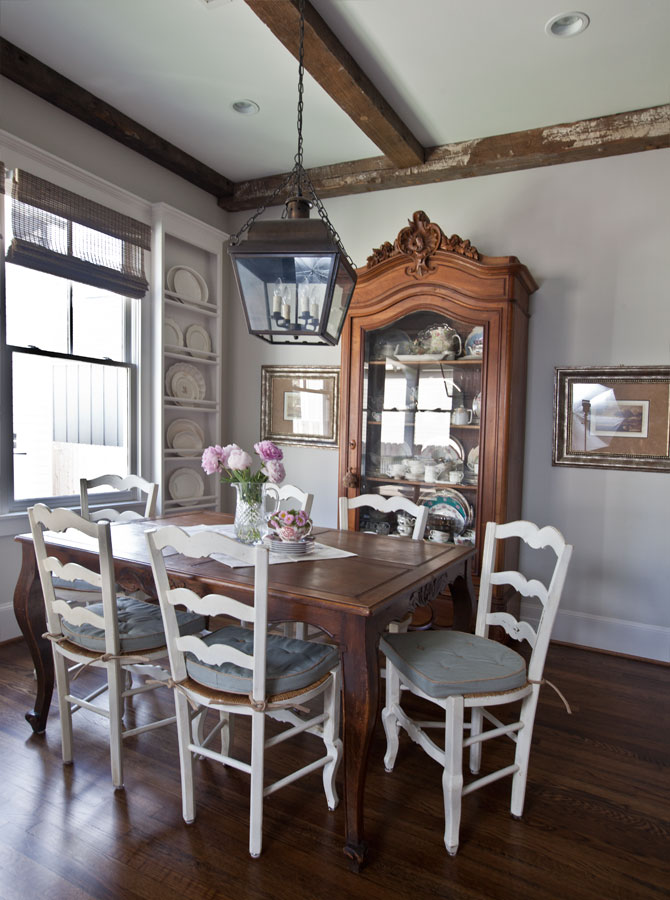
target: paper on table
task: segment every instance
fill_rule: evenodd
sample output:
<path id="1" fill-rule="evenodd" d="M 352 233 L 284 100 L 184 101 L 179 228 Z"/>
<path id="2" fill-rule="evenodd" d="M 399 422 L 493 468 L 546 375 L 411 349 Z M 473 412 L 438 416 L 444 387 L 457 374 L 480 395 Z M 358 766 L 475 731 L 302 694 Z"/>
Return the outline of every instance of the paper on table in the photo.
<path id="1" fill-rule="evenodd" d="M 320 559 L 329 559 L 349 557 L 357 554 L 328 546 L 315 541 L 313 549 L 307 553 L 293 556 L 286 554 L 269 554 L 269 565 L 293 562 L 302 562 Z M 191 534 L 203 531 L 214 531 L 230 537 L 235 537 L 234 525 L 230 524 L 220 525 L 200 525 L 183 527 L 183 531 Z M 231 568 L 244 567 L 248 565 L 244 562 L 224 554 L 213 554 L 211 558 Z"/>

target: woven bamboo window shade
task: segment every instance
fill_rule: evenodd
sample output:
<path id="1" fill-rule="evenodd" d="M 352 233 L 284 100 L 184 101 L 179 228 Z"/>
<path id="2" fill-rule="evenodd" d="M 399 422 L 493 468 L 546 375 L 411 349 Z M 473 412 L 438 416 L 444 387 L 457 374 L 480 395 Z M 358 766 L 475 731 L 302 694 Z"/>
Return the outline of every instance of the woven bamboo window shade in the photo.
<path id="1" fill-rule="evenodd" d="M 6 257 L 9 262 L 111 291 L 130 297 L 142 297 L 149 287 L 144 270 L 144 251 L 150 249 L 151 230 L 149 226 L 22 170 L 14 170 L 11 192 L 12 240 Z"/>

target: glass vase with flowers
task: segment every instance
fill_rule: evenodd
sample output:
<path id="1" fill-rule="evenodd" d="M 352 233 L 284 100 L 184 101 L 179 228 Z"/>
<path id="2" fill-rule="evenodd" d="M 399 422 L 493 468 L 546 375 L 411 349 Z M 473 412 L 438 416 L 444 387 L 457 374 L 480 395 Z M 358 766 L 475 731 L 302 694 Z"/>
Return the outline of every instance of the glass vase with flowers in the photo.
<path id="1" fill-rule="evenodd" d="M 209 446 L 202 454 L 202 468 L 208 474 L 220 473 L 221 483 L 232 485 L 236 492 L 236 501 L 234 526 L 237 539 L 244 543 L 252 544 L 261 542 L 267 530 L 267 517 L 278 508 L 279 498 L 276 486 L 284 480 L 283 451 L 272 442 L 265 440 L 255 444 L 254 449 L 260 460 L 260 467 L 254 471 L 252 456 L 236 444 Z"/>

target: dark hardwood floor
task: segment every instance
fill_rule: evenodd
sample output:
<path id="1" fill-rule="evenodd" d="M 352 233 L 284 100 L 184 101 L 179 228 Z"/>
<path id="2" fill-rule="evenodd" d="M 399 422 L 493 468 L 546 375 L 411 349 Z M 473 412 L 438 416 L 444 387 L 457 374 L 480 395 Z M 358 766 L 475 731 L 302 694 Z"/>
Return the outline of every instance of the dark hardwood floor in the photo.
<path id="1" fill-rule="evenodd" d="M 670 670 L 663 666 L 557 645 L 550 647 L 546 675 L 563 690 L 574 710 L 569 717 L 553 691 L 544 687 L 537 716 L 524 818 L 518 822 L 509 816 L 509 778 L 464 798 L 459 854 L 451 859 L 444 849 L 439 767 L 405 737 L 394 773 L 383 772 L 383 729 L 376 729 L 366 796 L 369 863 L 360 874 L 351 873 L 342 851 L 343 811 L 328 812 L 319 772 L 271 796 L 265 803 L 263 856 L 253 861 L 248 855 L 248 797 L 246 776 L 206 760 L 196 763 L 197 822 L 187 827 L 181 819 L 179 770 L 174 726 L 128 740 L 125 745 L 125 792 L 112 790 L 105 720 L 83 712 L 75 715 L 75 764 L 65 767 L 61 764 L 58 713 L 54 703 L 46 735 L 33 736 L 23 716 L 31 704 L 34 686 L 29 656 L 21 642 L 0 647 L 0 733 L 2 768 L 0 787 L 0 897 L 4 900 L 85 900 L 89 898 L 133 900 L 289 900 L 424 898 L 546 900 L 665 898 L 670 892 L 670 804 L 668 694 Z M 137 699 L 128 719 L 141 723 L 158 709 L 170 712 L 172 695 L 163 690 Z M 511 742 L 494 742 L 484 747 L 484 768 L 510 752 Z M 290 751 L 280 747 L 270 756 L 270 775 L 282 772 Z M 99 674 L 85 671 L 76 689 L 94 686 Z M 314 739 L 306 735 L 297 750 L 307 758 Z"/>

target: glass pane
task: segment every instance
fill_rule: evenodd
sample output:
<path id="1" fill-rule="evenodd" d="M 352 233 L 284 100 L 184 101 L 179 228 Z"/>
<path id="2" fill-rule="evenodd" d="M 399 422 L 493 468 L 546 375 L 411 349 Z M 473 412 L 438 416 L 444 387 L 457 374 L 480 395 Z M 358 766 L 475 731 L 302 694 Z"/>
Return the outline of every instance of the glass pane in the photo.
<path id="1" fill-rule="evenodd" d="M 18 501 L 54 497 L 78 495 L 80 477 L 92 478 L 104 472 L 113 472 L 120 475 L 129 475 L 129 395 L 128 370 L 122 367 L 77 362 L 18 353 L 13 353 L 14 499 Z"/>
<path id="2" fill-rule="evenodd" d="M 73 345 L 72 352 L 76 355 L 97 358 L 107 358 L 119 361 L 125 361 L 125 345 L 124 320 L 126 299 L 118 294 L 83 284 L 72 282 L 73 311 Z"/>
<path id="3" fill-rule="evenodd" d="M 6 327 L 8 344 L 27 347 L 34 346 L 47 351 L 68 352 L 68 331 L 69 281 L 65 279 L 13 264 L 7 263 L 5 267 L 6 277 Z"/>
<path id="4" fill-rule="evenodd" d="M 365 337 L 365 369 L 362 450 L 361 493 L 378 493 L 388 497 L 401 495 L 430 507 L 428 533 L 431 540 L 474 542 L 478 484 L 478 461 L 482 391 L 483 328 L 463 322 L 453 321 L 432 312 L 419 312 L 405 317 L 384 328 L 367 333 Z M 385 515 L 369 511 L 360 514 L 359 528 L 408 535 L 409 527 L 403 515 Z"/>

